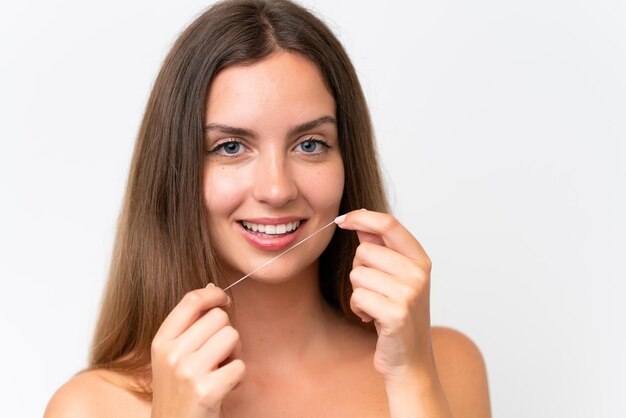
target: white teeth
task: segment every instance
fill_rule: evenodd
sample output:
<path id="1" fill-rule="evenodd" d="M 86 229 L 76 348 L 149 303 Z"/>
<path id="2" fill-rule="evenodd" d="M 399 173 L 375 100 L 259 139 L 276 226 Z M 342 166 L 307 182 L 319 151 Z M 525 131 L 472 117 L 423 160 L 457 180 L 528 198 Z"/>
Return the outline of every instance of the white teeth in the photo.
<path id="1" fill-rule="evenodd" d="M 295 221 L 287 224 L 271 225 L 256 224 L 251 222 L 242 221 L 244 227 L 252 231 L 264 233 L 268 235 L 275 235 L 284 234 L 293 231 L 299 227 L 301 221 Z"/>

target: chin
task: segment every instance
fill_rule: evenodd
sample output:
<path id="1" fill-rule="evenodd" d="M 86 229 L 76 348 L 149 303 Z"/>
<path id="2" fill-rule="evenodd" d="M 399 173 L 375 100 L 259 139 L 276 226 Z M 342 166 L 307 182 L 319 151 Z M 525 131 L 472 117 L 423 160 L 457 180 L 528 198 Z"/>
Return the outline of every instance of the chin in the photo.
<path id="1" fill-rule="evenodd" d="M 245 281 L 251 281 L 271 285 L 277 285 L 289 282 L 293 280 L 299 280 L 308 275 L 313 275 L 317 278 L 317 260 L 304 266 L 299 263 L 303 260 L 284 260 L 281 258 L 289 256 L 287 254 L 262 268 L 257 272 L 243 281 L 240 285 L 244 285 Z M 235 281 L 262 265 L 266 260 L 254 266 L 234 279 Z"/>

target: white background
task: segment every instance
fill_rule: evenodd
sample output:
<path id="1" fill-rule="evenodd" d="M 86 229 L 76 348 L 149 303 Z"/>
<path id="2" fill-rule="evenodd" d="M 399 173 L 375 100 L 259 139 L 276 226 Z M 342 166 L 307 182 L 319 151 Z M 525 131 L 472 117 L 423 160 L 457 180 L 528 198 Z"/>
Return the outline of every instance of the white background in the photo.
<path id="1" fill-rule="evenodd" d="M 303 1 L 333 28 L 354 61 L 368 98 L 395 213 L 419 239 L 433 260 L 432 323 L 454 327 L 468 334 L 481 348 L 487 363 L 494 416 L 503 417 L 626 417 L 624 301 L 626 294 L 626 11 L 625 2 L 602 0 L 450 1 L 428 2 Z M 179 33 L 209 4 L 201 1 L 11 1 L 0 4 L 0 336 L 0 393 L 3 417 L 40 417 L 52 393 L 84 365 L 110 257 L 114 231 L 135 137 L 150 89 L 163 58 Z"/>

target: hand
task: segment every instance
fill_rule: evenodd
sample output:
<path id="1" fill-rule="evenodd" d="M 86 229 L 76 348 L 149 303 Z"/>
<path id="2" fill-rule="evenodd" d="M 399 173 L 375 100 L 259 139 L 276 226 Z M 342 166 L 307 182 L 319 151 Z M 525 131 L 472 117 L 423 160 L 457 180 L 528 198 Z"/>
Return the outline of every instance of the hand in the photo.
<path id="1" fill-rule="evenodd" d="M 418 241 L 392 215 L 364 210 L 358 210 L 348 213 L 344 221 L 337 223 L 341 229 L 356 230 L 360 243 L 356 251 L 350 276 L 353 292 L 350 303 L 352 310 L 366 323 L 373 319 L 378 333 L 378 338 L 374 360 L 375 369 L 382 374 L 386 383 L 403 382 L 409 377 L 422 376 L 436 377 L 430 334 L 430 315 L 429 302 L 431 261 Z"/>
<path id="2" fill-rule="evenodd" d="M 201 418 L 218 417 L 223 399 L 242 379 L 245 371 L 244 363 L 239 359 L 234 359 L 239 343 L 239 334 L 231 325 L 228 315 L 220 307 L 229 304 L 228 296 L 219 288 L 209 285 L 209 287 L 192 291 L 186 294 L 181 301 L 170 313 L 164 321 L 153 339 L 151 348 L 153 384 L 152 418 L 180 417 L 189 418 Z"/>

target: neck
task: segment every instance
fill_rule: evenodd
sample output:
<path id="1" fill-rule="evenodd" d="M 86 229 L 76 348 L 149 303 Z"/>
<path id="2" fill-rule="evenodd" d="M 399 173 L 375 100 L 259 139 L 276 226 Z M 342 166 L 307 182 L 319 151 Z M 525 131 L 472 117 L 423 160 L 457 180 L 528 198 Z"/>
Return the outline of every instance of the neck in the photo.
<path id="1" fill-rule="evenodd" d="M 278 284 L 269 284 L 255 281 L 252 277 L 232 288 L 233 306 L 231 316 L 232 325 L 239 331 L 242 344 L 242 357 L 246 363 L 261 366 L 275 363 L 279 360 L 282 365 L 296 363 L 306 356 L 313 355 L 319 347 L 327 343 L 330 338 L 330 326 L 337 314 L 323 300 L 318 283 L 318 266 L 316 262 L 297 276 Z"/>

